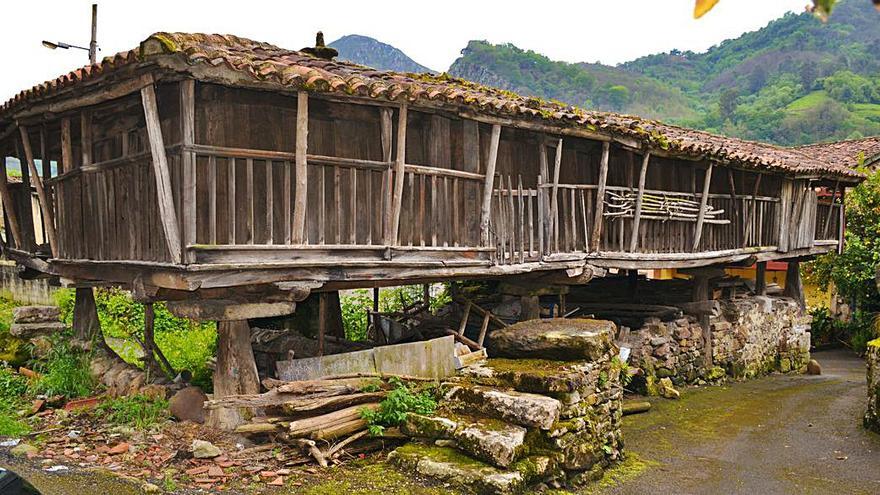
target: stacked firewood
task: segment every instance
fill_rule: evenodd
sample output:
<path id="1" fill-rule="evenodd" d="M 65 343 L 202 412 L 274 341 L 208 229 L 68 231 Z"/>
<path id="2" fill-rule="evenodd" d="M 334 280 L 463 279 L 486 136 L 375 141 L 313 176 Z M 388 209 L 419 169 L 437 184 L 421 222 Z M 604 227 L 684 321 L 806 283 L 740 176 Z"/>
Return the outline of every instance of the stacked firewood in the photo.
<path id="1" fill-rule="evenodd" d="M 228 408 L 242 408 L 254 413 L 251 420 L 238 426 L 234 432 L 246 435 L 256 443 L 285 444 L 301 450 L 309 455 L 323 467 L 347 457 L 381 449 L 388 443 L 404 438 L 395 428 L 386 429 L 381 437 L 369 436 L 367 421 L 361 417 L 364 409 L 375 410 L 385 397 L 390 386 L 377 375 L 367 374 L 353 374 L 327 377 L 314 380 L 286 382 L 268 378 L 262 382 L 267 392 L 260 394 L 228 396 L 205 401 L 205 409 Z M 412 377 L 397 377 L 403 379 L 424 380 Z"/>

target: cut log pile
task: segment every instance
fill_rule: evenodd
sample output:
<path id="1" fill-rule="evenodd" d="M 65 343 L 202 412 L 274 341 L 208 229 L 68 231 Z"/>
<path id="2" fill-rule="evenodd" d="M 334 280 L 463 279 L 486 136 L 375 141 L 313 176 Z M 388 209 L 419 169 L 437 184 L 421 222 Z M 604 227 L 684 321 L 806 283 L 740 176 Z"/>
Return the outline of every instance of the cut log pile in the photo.
<path id="1" fill-rule="evenodd" d="M 367 421 L 362 418 L 362 410 L 376 410 L 387 393 L 388 384 L 380 379 L 391 377 L 360 373 L 327 377 L 316 380 L 286 382 L 268 378 L 262 381 L 268 391 L 260 394 L 236 395 L 205 401 L 205 408 L 209 410 L 221 408 L 249 408 L 259 413 L 236 428 L 234 432 L 246 435 L 259 444 L 285 444 L 300 450 L 325 467 L 344 458 L 380 449 L 405 437 L 394 428 L 386 429 L 382 437 L 369 436 Z M 423 381 L 427 379 L 405 376 L 396 376 L 401 380 Z"/>

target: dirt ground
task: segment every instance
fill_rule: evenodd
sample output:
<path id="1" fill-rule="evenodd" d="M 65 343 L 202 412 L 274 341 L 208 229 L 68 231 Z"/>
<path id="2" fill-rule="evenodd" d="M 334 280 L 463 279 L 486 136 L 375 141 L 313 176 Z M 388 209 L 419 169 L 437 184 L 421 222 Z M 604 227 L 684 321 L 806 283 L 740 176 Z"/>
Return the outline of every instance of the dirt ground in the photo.
<path id="1" fill-rule="evenodd" d="M 624 418 L 624 435 L 628 460 L 608 472 L 604 479 L 580 493 L 623 494 L 671 493 L 682 494 L 880 494 L 880 437 L 860 427 L 866 399 L 864 360 L 844 351 L 815 352 L 814 356 L 823 366 L 823 376 L 795 376 L 777 375 L 723 386 L 685 389 L 681 401 L 656 399 L 650 412 Z M 290 478 L 285 488 L 245 491 L 249 493 L 294 494 L 400 495 L 409 494 L 439 495 L 450 492 L 442 487 L 430 486 L 400 473 L 377 457 L 321 471 L 300 472 Z M 68 495 L 86 493 L 141 494 L 138 484 L 121 482 L 100 473 L 47 474 L 39 471 L 39 467 L 3 456 L 0 465 L 18 471 L 46 494 Z"/>

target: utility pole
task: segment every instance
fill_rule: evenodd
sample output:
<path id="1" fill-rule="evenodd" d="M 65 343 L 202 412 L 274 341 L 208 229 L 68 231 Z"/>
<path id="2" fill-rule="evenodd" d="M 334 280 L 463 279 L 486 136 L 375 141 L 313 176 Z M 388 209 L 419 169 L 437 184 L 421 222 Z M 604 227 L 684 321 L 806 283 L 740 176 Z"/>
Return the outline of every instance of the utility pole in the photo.
<path id="1" fill-rule="evenodd" d="M 91 35 L 89 47 L 89 56 L 90 64 L 93 65 L 96 63 L 97 49 L 97 4 L 92 4 L 91 27 Z"/>

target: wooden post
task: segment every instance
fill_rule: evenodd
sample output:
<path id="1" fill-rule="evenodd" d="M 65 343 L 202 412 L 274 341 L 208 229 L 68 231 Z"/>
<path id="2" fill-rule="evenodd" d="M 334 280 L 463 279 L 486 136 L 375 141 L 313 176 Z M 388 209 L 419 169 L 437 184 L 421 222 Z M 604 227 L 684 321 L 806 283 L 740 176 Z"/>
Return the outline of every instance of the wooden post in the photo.
<path id="1" fill-rule="evenodd" d="M 390 227 L 392 223 L 392 210 L 393 200 L 392 196 L 393 188 L 393 176 L 391 167 L 393 138 L 392 133 L 392 109 L 385 107 L 380 108 L 381 141 L 383 161 L 389 164 L 387 169 L 383 172 L 382 181 L 382 231 L 384 236 L 390 231 Z M 390 246 L 390 239 L 384 238 L 382 243 Z"/>
<path id="2" fill-rule="evenodd" d="M 36 188 L 40 205 L 43 215 L 46 231 L 53 258 L 58 258 L 58 248 L 54 222 L 53 217 L 54 217 L 48 197 L 44 189 L 42 181 L 38 174 L 34 159 L 33 154 L 26 126 L 19 127 L 25 158 L 30 174 L 31 184 Z"/>
<path id="3" fill-rule="evenodd" d="M 14 246 L 20 248 L 23 244 L 22 232 L 18 220 L 18 216 L 14 201 L 8 187 L 6 165 L 4 157 L 0 157 L 0 172 L 2 172 L 2 177 L 0 177 L 0 199 L 2 201 L 6 216 L 9 222 L 10 228 L 12 231 L 12 239 L 10 239 L 9 232 L 6 233 L 6 242 L 8 246 Z"/>
<path id="4" fill-rule="evenodd" d="M 786 279 L 783 296 L 795 299 L 802 310 L 805 310 L 805 300 L 798 261 L 789 261 L 787 265 Z"/>
<path id="5" fill-rule="evenodd" d="M 86 288 L 75 288 L 75 294 L 73 320 L 73 329 L 75 338 L 81 341 L 88 342 L 92 341 L 95 337 L 100 334 L 101 329 L 96 307 L 93 290 L 90 286 Z"/>
<path id="6" fill-rule="evenodd" d="M 63 118 L 61 121 L 61 147 L 62 159 L 58 171 L 59 175 L 74 169 L 72 146 L 71 131 L 71 125 L 70 118 Z"/>
<path id="7" fill-rule="evenodd" d="M 299 90 L 297 97 L 297 114 L 295 160 L 295 190 L 293 220 L 291 240 L 292 244 L 297 245 L 303 244 L 305 240 L 306 208 L 308 197 L 308 168 L 307 164 L 308 132 L 308 92 Z"/>
<path id="8" fill-rule="evenodd" d="M 324 356 L 325 339 L 327 323 L 327 295 L 324 291 L 318 294 L 319 301 L 318 322 L 318 345 L 317 356 Z"/>
<path id="9" fill-rule="evenodd" d="M 251 332 L 246 320 L 233 320 L 217 322 L 218 339 L 217 362 L 213 377 L 214 389 L 214 398 L 219 399 L 231 395 L 258 394 L 260 389 L 259 380 L 251 343 Z M 218 428 L 226 431 L 230 431 L 246 420 L 242 417 L 251 413 L 245 409 L 233 408 L 218 408 L 209 412 L 206 424 L 210 427 Z"/>
<path id="10" fill-rule="evenodd" d="M 791 203 L 793 192 L 793 181 L 788 179 L 783 179 L 780 196 L 780 200 L 778 204 L 778 225 L 779 231 L 777 241 L 777 247 L 778 251 L 785 252 L 789 251 L 789 233 L 791 209 L 792 207 Z"/>
<path id="11" fill-rule="evenodd" d="M 146 125 L 151 151 L 153 167 L 156 183 L 159 212 L 167 245 L 172 262 L 178 264 L 182 263 L 181 250 L 181 243 L 172 192 L 170 175 L 160 123 L 155 92 L 153 86 L 147 86 L 140 90 L 144 109 Z"/>
<path id="12" fill-rule="evenodd" d="M 181 152 L 182 181 L 182 199 L 181 204 L 183 219 L 182 225 L 184 242 L 183 248 L 197 243 L 196 235 L 197 231 L 196 160 L 195 152 L 185 149 Z M 180 101 L 181 139 L 184 147 L 195 145 L 195 81 L 191 79 L 186 79 L 180 82 Z M 194 262 L 194 253 L 187 253 L 187 261 Z M 234 212 L 229 215 L 234 218 Z"/>
<path id="13" fill-rule="evenodd" d="M 713 355 L 712 336 L 709 312 L 702 312 L 699 316 L 699 321 L 702 329 L 703 345 L 703 359 L 705 368 L 711 367 L 713 363 Z M 710 282 L 710 276 L 706 275 L 697 274 L 693 275 L 692 302 L 700 302 L 709 300 Z"/>
<path id="14" fill-rule="evenodd" d="M 148 303 L 144 305 L 144 323 L 143 346 L 144 356 L 143 360 L 145 370 L 156 370 L 157 367 L 154 355 L 155 346 L 154 333 L 154 329 L 155 313 L 153 303 Z"/>
<path id="15" fill-rule="evenodd" d="M 492 128 L 488 160 L 485 174 L 483 194 L 481 206 L 481 215 L 480 228 L 484 246 L 489 246 L 489 229 L 491 210 L 491 203 L 494 186 L 495 171 L 500 140 L 501 125 L 495 123 Z"/>
<path id="16" fill-rule="evenodd" d="M 402 207 L 403 192 L 405 173 L 406 147 L 406 131 L 408 120 L 408 109 L 407 105 L 401 105 L 399 111 L 397 129 L 397 143 L 394 167 L 394 185 L 391 227 L 385 236 L 386 245 L 397 245 L 399 232 L 400 218 Z"/>
<path id="17" fill-rule="evenodd" d="M 710 162 L 708 167 L 705 172 L 703 189 L 701 199 L 700 207 L 695 228 L 694 239 L 692 251 L 697 251 L 700 243 L 708 201 L 709 192 L 714 162 Z"/>
<path id="18" fill-rule="evenodd" d="M 734 171 L 732 168 L 728 168 L 728 182 L 730 190 L 730 196 L 733 220 L 732 218 L 733 226 L 734 244 L 739 245 L 739 240 L 736 236 L 740 235 L 741 231 L 741 217 L 740 210 L 737 204 L 736 193 L 736 188 Z"/>
<path id="19" fill-rule="evenodd" d="M 743 237 L 742 247 L 747 247 L 749 237 L 752 232 L 752 224 L 757 218 L 757 202 L 756 197 L 758 193 L 763 174 L 757 174 L 751 197 L 751 212 L 746 208 L 744 221 L 745 225 Z"/>
<path id="20" fill-rule="evenodd" d="M 756 266 L 755 294 L 761 296 L 766 296 L 766 272 L 767 262 L 758 262 Z"/>
<path id="21" fill-rule="evenodd" d="M 630 252 L 635 252 L 638 246 L 638 240 L 641 217 L 643 198 L 645 188 L 646 178 L 651 153 L 647 150 L 644 155 L 640 171 L 637 196 L 636 201 L 634 214 L 632 231 L 630 241 Z"/>
<path id="22" fill-rule="evenodd" d="M 555 157 L 553 175 L 553 184 L 551 192 L 550 205 L 550 222 L 553 241 L 554 251 L 559 252 L 558 240 L 559 236 L 558 205 L 558 188 L 562 157 L 563 144 L 563 140 L 559 138 L 555 152 Z"/>
<path id="23" fill-rule="evenodd" d="M 604 200 L 608 170 L 610 150 L 610 143 L 603 141 L 603 149 L 599 172 L 596 206 L 594 221 L 590 243 L 590 248 L 591 252 L 598 252 L 603 228 L 604 210 Z"/>

